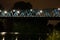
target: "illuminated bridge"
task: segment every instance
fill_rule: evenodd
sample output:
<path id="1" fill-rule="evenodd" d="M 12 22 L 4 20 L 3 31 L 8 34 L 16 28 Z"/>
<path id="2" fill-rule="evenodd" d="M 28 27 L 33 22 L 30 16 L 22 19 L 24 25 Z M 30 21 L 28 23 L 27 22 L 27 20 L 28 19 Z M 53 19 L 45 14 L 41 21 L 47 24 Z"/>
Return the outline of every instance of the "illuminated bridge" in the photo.
<path id="1" fill-rule="evenodd" d="M 44 9 L 40 10 L 36 9 L 24 10 L 16 10 L 12 9 L 14 10 L 0 10 L 0 17 L 60 17 L 60 9 Z"/>

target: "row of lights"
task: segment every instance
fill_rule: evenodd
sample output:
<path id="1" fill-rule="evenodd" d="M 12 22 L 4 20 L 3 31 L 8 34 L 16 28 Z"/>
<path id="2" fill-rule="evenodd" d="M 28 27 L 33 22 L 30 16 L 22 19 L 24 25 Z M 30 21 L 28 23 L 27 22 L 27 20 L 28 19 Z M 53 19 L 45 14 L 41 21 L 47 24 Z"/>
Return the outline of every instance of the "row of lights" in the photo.
<path id="1" fill-rule="evenodd" d="M 4 13 L 8 13 L 9 12 L 5 10 L 4 12 L 3 10 Z M 17 13 L 20 13 L 20 11 L 17 11 Z M 16 10 L 13 10 L 14 13 Z M 2 10 L 0 10 L 1 13 L 2 11 Z"/>
<path id="2" fill-rule="evenodd" d="M 7 32 L 0 32 L 1 35 L 3 35 L 7 34 Z M 11 32 L 11 34 L 16 34 L 16 35 L 20 33 L 18 32 Z"/>
<path id="3" fill-rule="evenodd" d="M 7 32 L 0 32 L 0 33 L 3 37 L 2 40 L 5 40 L 5 34 L 7 34 Z M 20 33 L 16 32 L 11 32 L 11 34 L 15 34 L 16 35 Z M 17 36 L 15 40 L 18 40 Z"/>
<path id="4" fill-rule="evenodd" d="M 44 12 L 42 11 L 44 10 L 40 10 L 40 13 Z M 6 9 L 4 12 L 5 13 L 7 13 Z M 17 11 L 17 13 L 20 13 L 20 11 Z M 34 11 L 32 9 L 29 11 Z M 1 10 L 0 10 L 1 13 L 3 11 Z M 14 13 L 16 10 L 13 10 Z"/>
<path id="5" fill-rule="evenodd" d="M 0 32 L 0 33 L 3 37 L 2 40 L 5 40 L 5 36 L 4 35 L 8 32 Z M 18 32 L 11 32 L 11 34 L 15 34 L 16 35 L 20 33 Z M 18 37 L 16 37 L 15 40 L 18 40 Z M 49 36 L 49 33 L 46 34 Z M 41 40 L 40 36 L 39 39 L 40 40 Z"/>
<path id="6" fill-rule="evenodd" d="M 57 10 L 60 10 L 60 8 L 57 8 Z M 30 9 L 30 11 L 33 11 L 33 9 Z M 13 10 L 14 13 L 16 10 Z M 0 11 L 1 13 L 1 9 Z M 42 13 L 42 10 L 41 11 Z"/>
<path id="7" fill-rule="evenodd" d="M 42 10 L 38 11 L 41 13 L 44 11 Z M 5 9 L 4 13 L 8 13 Z M 17 12 L 18 13 L 20 13 L 19 9 Z M 13 12 L 17 11 L 15 10 L 11 11 Z M 1 10 L 0 10 L 1 13 L 3 11 Z M 59 11 L 60 9 L 60 8 L 58 9 Z M 32 9 L 31 10 L 32 12 Z"/>
<path id="8" fill-rule="evenodd" d="M 0 33 L 3 37 L 2 40 L 5 40 L 5 34 L 7 34 L 7 32 L 0 32 Z M 9 34 L 15 34 L 16 35 L 20 33 L 18 32 L 12 32 Z M 15 40 L 18 40 L 18 37 L 16 36 Z M 40 36 L 39 39 L 40 40 Z"/>
<path id="9" fill-rule="evenodd" d="M 17 10 L 12 10 L 11 13 L 16 12 L 19 14 L 20 12 L 20 10 L 15 11 Z M 37 15 L 41 15 L 39 14 L 43 13 L 43 10 L 39 10 L 41 11 L 37 12 Z M 3 11 L 6 15 L 7 13 L 9 12 L 5 10 L 6 11 Z M 30 9 L 30 11 L 33 11 L 33 9 Z M 0 10 L 1 13 L 2 11 L 3 10 Z M 57 9 L 60 10 L 60 8 Z"/>
<path id="10" fill-rule="evenodd" d="M 15 11 L 17 10 L 12 10 L 11 13 L 16 12 L 19 14 L 20 12 L 20 10 Z M 3 11 L 3 13 L 7 14 L 9 12 L 5 10 L 6 11 Z M 44 11 L 40 10 L 39 13 L 42 13 Z M 33 9 L 30 9 L 30 11 L 33 11 Z M 0 10 L 1 13 L 2 11 L 2 10 Z"/>
<path id="11" fill-rule="evenodd" d="M 33 9 L 30 9 L 30 11 L 33 11 Z M 12 10 L 14 12 L 17 10 Z M 56 9 L 59 10 L 60 10 L 60 8 Z M 2 12 L 1 9 L 0 12 Z M 42 10 L 39 11 L 42 12 Z M 5 12 L 7 12 L 6 10 Z"/>

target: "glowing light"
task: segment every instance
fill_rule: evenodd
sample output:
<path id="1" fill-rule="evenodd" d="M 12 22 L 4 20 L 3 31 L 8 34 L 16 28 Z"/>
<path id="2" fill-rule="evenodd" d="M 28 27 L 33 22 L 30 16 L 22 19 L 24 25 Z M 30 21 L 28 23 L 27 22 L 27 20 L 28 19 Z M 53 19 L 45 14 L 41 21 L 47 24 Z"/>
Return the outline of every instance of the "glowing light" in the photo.
<path id="1" fill-rule="evenodd" d="M 17 13 L 20 13 L 20 11 L 17 11 Z"/>
<path id="2" fill-rule="evenodd" d="M 29 10 L 32 11 L 32 9 Z"/>
<path id="3" fill-rule="evenodd" d="M 41 13 L 44 11 L 40 10 L 40 14 Z"/>
<path id="4" fill-rule="evenodd" d="M 17 32 L 13 33 L 16 34 L 20 34 Z"/>
<path id="5" fill-rule="evenodd" d="M 4 11 L 4 13 L 7 13 L 7 11 Z"/>
<path id="6" fill-rule="evenodd" d="M 15 40 L 18 40 L 17 36 Z"/>
<path id="7" fill-rule="evenodd" d="M 5 38 L 4 36 L 2 40 L 5 40 Z"/>
<path id="8" fill-rule="evenodd" d="M 16 10 L 13 10 L 14 13 Z"/>
<path id="9" fill-rule="evenodd" d="M 1 9 L 0 11 L 1 13 Z"/>
<path id="10" fill-rule="evenodd" d="M 5 32 L 1 32 L 1 35 L 5 35 L 7 33 Z"/>
<path id="11" fill-rule="evenodd" d="M 57 9 L 60 10 L 60 8 Z"/>

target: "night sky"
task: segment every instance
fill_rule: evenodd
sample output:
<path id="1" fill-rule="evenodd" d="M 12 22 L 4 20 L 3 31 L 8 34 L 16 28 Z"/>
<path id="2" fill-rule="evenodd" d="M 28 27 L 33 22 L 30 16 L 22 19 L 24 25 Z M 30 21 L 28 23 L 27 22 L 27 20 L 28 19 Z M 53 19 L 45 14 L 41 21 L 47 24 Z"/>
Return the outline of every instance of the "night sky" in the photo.
<path id="1" fill-rule="evenodd" d="M 29 2 L 32 4 L 32 5 L 34 9 L 38 9 L 45 8 L 56 8 L 60 7 L 60 0 L 23 0 L 22 1 Z M 11 9 L 13 6 L 15 2 L 17 2 L 22 0 L 17 0 L 0 0 L 0 2 L 4 7 L 6 9 Z"/>

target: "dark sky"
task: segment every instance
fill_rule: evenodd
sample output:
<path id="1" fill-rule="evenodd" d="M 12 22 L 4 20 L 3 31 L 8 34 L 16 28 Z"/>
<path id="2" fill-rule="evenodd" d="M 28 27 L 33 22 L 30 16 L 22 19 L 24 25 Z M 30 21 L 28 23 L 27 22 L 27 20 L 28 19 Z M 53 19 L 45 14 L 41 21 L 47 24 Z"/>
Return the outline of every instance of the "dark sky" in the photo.
<path id="1" fill-rule="evenodd" d="M 32 4 L 32 5 L 34 9 L 47 8 L 56 8 L 60 7 L 60 0 L 23 0 L 22 1 L 29 2 Z M 21 0 L 4 0 L 0 0 L 0 2 L 4 7 L 6 9 L 12 8 L 15 2 L 21 1 Z"/>

